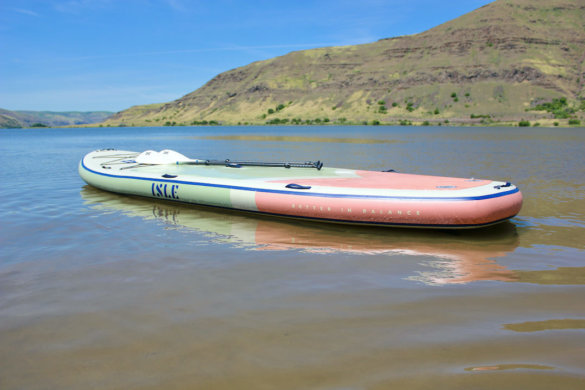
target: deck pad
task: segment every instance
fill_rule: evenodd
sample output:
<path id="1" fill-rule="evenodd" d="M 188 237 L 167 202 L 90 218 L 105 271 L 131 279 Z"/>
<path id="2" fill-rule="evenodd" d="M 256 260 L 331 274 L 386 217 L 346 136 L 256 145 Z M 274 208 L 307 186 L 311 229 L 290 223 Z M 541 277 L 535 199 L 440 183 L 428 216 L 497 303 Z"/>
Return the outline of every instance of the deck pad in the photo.
<path id="1" fill-rule="evenodd" d="M 351 178 L 345 176 L 329 178 L 328 177 L 318 178 L 306 178 L 301 181 L 306 184 L 342 188 L 380 189 L 421 190 L 432 190 L 445 191 L 478 187 L 491 183 L 489 180 L 468 179 L 398 173 L 394 172 L 379 172 L 356 170 Z"/>

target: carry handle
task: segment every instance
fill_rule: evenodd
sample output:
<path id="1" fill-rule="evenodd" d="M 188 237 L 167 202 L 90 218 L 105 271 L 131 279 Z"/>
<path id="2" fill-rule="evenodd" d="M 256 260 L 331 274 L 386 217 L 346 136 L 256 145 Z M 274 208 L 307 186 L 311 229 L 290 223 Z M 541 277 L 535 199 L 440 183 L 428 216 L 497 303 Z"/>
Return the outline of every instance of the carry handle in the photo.
<path id="1" fill-rule="evenodd" d="M 291 184 L 286 185 L 286 188 L 292 189 L 305 190 L 311 189 L 311 186 L 302 185 L 294 183 L 289 183 Z"/>

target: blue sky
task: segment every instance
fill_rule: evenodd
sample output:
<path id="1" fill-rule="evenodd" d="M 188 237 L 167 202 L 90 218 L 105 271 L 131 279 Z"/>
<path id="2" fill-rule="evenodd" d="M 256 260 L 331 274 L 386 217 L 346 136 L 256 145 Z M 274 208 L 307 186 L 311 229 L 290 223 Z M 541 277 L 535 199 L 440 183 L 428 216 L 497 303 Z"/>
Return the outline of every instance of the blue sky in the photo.
<path id="1" fill-rule="evenodd" d="M 383 38 L 421 32 L 478 8 L 492 0 L 324 0 L 262 1 L 224 0 L 0 0 L 0 108 L 15 110 L 86 111 L 106 110 L 119 111 L 134 105 L 171 101 L 197 89 L 219 73 L 260 60 L 282 55 L 292 51 L 319 47 L 367 43 Z"/>

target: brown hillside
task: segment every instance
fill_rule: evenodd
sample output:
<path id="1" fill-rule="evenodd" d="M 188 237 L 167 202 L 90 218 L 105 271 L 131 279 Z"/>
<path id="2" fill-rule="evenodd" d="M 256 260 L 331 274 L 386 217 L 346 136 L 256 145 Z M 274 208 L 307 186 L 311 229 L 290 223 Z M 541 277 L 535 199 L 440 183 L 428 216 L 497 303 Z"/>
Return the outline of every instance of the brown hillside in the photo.
<path id="1" fill-rule="evenodd" d="M 375 121 L 392 123 L 400 120 L 469 121 L 472 116 L 497 121 L 510 121 L 522 118 L 545 120 L 553 115 L 542 111 L 525 111 L 537 103 L 563 96 L 579 108 L 579 99 L 585 96 L 585 0 L 498 0 L 461 17 L 416 35 L 385 39 L 369 44 L 298 51 L 279 57 L 254 63 L 219 74 L 198 90 L 170 103 L 135 107 L 117 114 L 105 123 L 134 125 L 190 124 L 194 121 L 218 121 L 225 124 L 246 123 L 265 123 L 276 118 L 294 122 L 327 118 L 332 123 Z"/>

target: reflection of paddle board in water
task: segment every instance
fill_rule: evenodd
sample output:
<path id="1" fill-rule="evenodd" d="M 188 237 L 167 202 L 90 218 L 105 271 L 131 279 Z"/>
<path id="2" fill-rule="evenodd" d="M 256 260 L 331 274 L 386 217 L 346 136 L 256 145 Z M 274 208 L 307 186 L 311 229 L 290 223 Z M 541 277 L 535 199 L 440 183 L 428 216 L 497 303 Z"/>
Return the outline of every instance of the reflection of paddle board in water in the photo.
<path id="1" fill-rule="evenodd" d="M 493 259 L 505 256 L 519 246 L 514 224 L 506 224 L 480 231 L 448 232 L 398 229 L 386 230 L 371 228 L 357 228 L 348 229 L 338 225 L 317 226 L 313 224 L 292 223 L 286 220 L 247 217 L 237 213 L 220 212 L 209 209 L 168 202 L 154 202 L 138 198 L 122 196 L 98 190 L 88 186 L 81 191 L 82 198 L 95 209 L 107 211 L 118 211 L 130 216 L 136 216 L 146 219 L 157 219 L 176 226 L 199 232 L 217 242 L 226 242 L 258 250 L 300 250 L 311 253 L 347 253 L 373 255 L 392 254 L 429 257 L 423 262 L 432 269 L 409 279 L 431 284 L 465 283 L 480 280 L 496 280 L 507 281 L 514 280 L 514 273 L 497 264 Z"/>
<path id="2" fill-rule="evenodd" d="M 87 154 L 79 164 L 79 173 L 88 184 L 112 192 L 150 197 L 201 205 L 219 207 L 262 214 L 338 223 L 385 226 L 452 228 L 473 228 L 491 225 L 511 218 L 519 212 L 522 202 L 522 196 L 518 188 L 508 182 L 404 174 L 393 172 L 378 172 L 324 167 L 321 162 L 275 163 L 193 160 L 173 151 L 166 150 L 159 153 L 151 151 L 141 153 L 113 150 L 100 150 Z"/>

